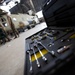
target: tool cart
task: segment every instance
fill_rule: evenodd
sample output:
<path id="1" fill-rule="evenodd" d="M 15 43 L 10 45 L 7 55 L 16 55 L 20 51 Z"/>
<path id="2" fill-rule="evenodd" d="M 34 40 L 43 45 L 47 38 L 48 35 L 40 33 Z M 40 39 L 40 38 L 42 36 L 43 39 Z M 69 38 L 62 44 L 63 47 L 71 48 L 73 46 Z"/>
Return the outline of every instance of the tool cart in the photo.
<path id="1" fill-rule="evenodd" d="M 25 66 L 24 75 L 75 75 L 75 27 L 74 29 L 75 25 L 75 1 L 73 0 L 46 0 L 43 6 L 42 11 L 43 14 L 46 22 L 47 24 L 47 28 L 44 29 L 29 37 L 24 40 L 26 40 L 25 44 L 26 42 L 26 47 L 25 52 L 26 56 L 25 57 Z"/>

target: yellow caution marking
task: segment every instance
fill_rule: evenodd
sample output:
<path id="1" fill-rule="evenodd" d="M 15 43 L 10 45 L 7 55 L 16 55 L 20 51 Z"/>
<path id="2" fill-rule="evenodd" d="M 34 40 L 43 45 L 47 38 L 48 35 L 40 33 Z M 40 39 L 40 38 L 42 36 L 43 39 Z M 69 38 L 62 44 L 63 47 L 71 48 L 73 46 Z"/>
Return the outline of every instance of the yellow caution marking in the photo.
<path id="1" fill-rule="evenodd" d="M 70 36 L 71 39 L 75 38 L 75 34 L 71 35 L 73 36 Z"/>
<path id="2" fill-rule="evenodd" d="M 48 53 L 49 52 L 45 49 L 41 50 L 41 51 L 43 54 L 44 55 Z M 38 51 L 36 54 L 36 55 L 38 59 L 42 56 L 41 55 Z M 32 62 L 36 60 L 34 55 L 34 53 L 31 57 Z"/>

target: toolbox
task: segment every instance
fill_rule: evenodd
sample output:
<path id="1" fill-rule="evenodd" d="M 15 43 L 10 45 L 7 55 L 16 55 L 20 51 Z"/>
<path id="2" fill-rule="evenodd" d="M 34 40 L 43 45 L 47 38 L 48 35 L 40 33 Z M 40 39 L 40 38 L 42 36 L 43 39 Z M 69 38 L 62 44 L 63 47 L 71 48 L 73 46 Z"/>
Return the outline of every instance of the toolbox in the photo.
<path id="1" fill-rule="evenodd" d="M 25 49 L 25 64 L 24 75 L 72 75 L 70 74 L 75 75 L 75 27 L 74 29 L 75 20 L 74 22 L 75 16 L 75 1 L 73 0 L 46 0 L 44 4 L 42 10 L 45 20 L 47 24 L 47 28 L 44 29 L 32 35 L 25 39 L 26 46 Z"/>

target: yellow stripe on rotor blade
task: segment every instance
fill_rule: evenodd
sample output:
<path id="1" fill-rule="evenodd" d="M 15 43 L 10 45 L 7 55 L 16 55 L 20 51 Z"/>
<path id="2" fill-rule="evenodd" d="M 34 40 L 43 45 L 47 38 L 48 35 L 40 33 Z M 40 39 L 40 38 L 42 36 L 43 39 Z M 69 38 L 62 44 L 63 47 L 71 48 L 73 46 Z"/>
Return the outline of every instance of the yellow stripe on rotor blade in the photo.
<path id="1" fill-rule="evenodd" d="M 43 54 L 44 55 L 48 53 L 49 52 L 45 49 L 41 50 L 41 51 Z M 39 50 L 36 54 L 37 58 L 39 59 L 41 57 L 41 53 L 40 55 Z M 36 60 L 34 55 L 34 53 L 31 57 L 32 62 Z"/>

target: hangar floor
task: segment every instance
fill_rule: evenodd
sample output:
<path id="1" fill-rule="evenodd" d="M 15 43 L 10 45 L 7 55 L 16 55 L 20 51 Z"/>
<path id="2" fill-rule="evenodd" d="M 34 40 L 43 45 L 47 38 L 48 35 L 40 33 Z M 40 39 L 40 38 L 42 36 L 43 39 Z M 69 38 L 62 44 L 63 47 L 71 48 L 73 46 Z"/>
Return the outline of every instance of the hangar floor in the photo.
<path id="1" fill-rule="evenodd" d="M 0 48 L 0 75 L 23 75 L 24 74 L 24 70 L 25 56 L 25 38 L 43 29 L 47 27 L 45 23 L 42 23 L 33 28 L 25 32 L 20 34 L 20 37 L 9 42 L 4 45 L 1 45 Z"/>

